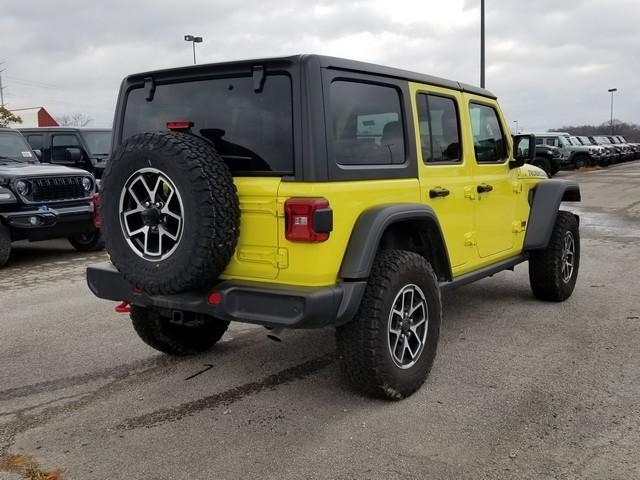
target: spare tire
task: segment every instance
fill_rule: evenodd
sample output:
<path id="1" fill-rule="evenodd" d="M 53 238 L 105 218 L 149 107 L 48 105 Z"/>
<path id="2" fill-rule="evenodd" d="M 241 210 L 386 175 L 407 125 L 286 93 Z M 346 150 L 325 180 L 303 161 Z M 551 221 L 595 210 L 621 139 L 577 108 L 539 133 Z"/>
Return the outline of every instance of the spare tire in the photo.
<path id="1" fill-rule="evenodd" d="M 227 166 L 209 142 L 193 135 L 182 133 L 161 132 L 138 134 L 130 137 L 115 151 L 108 164 L 102 181 L 101 204 L 102 229 L 106 239 L 106 246 L 114 265 L 132 285 L 152 294 L 169 294 L 204 287 L 216 280 L 226 267 L 234 252 L 239 234 L 240 214 L 239 202 L 232 176 Z"/>

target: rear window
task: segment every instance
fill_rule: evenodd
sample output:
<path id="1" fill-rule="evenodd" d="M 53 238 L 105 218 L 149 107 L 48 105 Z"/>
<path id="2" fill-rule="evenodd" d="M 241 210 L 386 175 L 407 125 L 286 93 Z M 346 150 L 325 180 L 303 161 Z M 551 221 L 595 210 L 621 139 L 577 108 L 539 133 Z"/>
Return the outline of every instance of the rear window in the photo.
<path id="1" fill-rule="evenodd" d="M 403 164 L 405 160 L 404 132 L 399 92 L 394 87 L 347 81 L 334 81 L 331 85 L 331 104 L 333 149 L 336 163 L 343 165 L 382 165 Z"/>
<path id="2" fill-rule="evenodd" d="M 146 101 L 146 92 L 143 88 L 132 90 L 128 95 L 123 128 L 123 139 L 138 133 L 166 130 L 167 121 L 193 121 L 192 132 L 208 139 L 213 143 L 234 174 L 285 175 L 293 173 L 293 142 L 291 80 L 286 74 L 268 75 L 261 91 L 255 92 L 252 77 L 209 79 L 162 85 L 156 85 L 153 101 Z"/>

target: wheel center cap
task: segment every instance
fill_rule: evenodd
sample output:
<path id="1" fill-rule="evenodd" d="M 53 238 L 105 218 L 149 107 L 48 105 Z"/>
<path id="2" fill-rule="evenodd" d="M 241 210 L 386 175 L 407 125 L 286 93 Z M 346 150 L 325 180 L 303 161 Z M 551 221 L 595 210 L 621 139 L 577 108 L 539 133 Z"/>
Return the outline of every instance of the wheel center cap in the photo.
<path id="1" fill-rule="evenodd" d="M 403 333 L 408 333 L 409 329 L 410 331 L 411 322 L 409 318 L 404 318 L 401 325 L 401 329 Z"/>
<path id="2" fill-rule="evenodd" d="M 156 226 L 160 224 L 162 217 L 162 215 L 159 209 L 155 207 L 151 207 L 144 210 L 141 214 L 143 222 L 145 226 Z"/>

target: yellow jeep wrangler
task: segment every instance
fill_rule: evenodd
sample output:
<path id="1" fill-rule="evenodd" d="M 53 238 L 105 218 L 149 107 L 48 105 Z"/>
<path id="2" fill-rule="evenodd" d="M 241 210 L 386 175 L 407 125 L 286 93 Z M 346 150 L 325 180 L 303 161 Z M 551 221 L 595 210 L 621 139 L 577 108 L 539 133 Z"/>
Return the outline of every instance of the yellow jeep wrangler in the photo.
<path id="1" fill-rule="evenodd" d="M 103 178 L 101 218 L 111 262 L 88 268 L 88 284 L 97 297 L 123 302 L 120 310 L 130 311 L 135 330 L 147 344 L 167 354 L 184 355 L 205 351 L 219 340 L 231 321 L 262 324 L 276 334 L 282 328 L 336 327 L 338 353 L 346 375 L 363 392 L 392 399 L 407 397 L 423 385 L 435 358 L 441 320 L 441 291 L 463 285 L 528 261 L 531 287 L 536 298 L 559 302 L 572 295 L 578 271 L 580 247 L 577 215 L 559 209 L 561 201 L 580 201 L 580 189 L 576 183 L 548 179 L 543 170 L 524 164 L 535 157 L 535 137 L 511 135 L 494 95 L 483 89 L 422 74 L 324 56 L 300 56 L 203 65 L 130 75 L 122 82 L 114 124 L 113 155 Z"/>

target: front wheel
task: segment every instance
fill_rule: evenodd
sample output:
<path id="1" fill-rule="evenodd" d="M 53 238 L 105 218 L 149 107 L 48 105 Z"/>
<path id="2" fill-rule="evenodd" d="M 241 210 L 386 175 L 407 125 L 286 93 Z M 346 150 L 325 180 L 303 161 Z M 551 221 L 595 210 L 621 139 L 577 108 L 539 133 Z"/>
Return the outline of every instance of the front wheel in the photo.
<path id="1" fill-rule="evenodd" d="M 358 312 L 353 321 L 337 329 L 337 344 L 343 372 L 355 387 L 366 394 L 393 400 L 405 398 L 419 389 L 426 379 L 435 359 L 441 320 L 441 298 L 437 278 L 429 262 L 418 254 L 400 250 L 385 250 L 378 253 Z"/>
<path id="2" fill-rule="evenodd" d="M 179 356 L 194 355 L 208 350 L 221 339 L 228 327 L 229 322 L 214 319 L 204 315 L 187 312 L 183 312 L 181 319 L 174 319 L 163 315 L 156 310 L 133 306 L 130 316 L 134 329 L 141 339 L 148 345 L 157 350 L 170 355 Z"/>
<path id="3" fill-rule="evenodd" d="M 585 168 L 591 166 L 591 162 L 589 157 L 585 155 L 577 155 L 574 160 L 574 167 L 577 169 Z"/>
<path id="4" fill-rule="evenodd" d="M 69 243 L 79 252 L 86 252 L 103 250 L 105 246 L 105 242 L 100 230 L 95 230 L 93 231 L 84 233 L 74 236 L 68 238 Z"/>
<path id="5" fill-rule="evenodd" d="M 530 252 L 529 269 L 530 285 L 535 296 L 541 300 L 558 302 L 563 301 L 570 297 L 574 290 L 577 279 L 580 257 L 580 244 L 578 219 L 575 214 L 565 211 L 559 211 L 554 226 L 549 244 L 546 249 Z"/>

